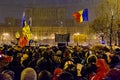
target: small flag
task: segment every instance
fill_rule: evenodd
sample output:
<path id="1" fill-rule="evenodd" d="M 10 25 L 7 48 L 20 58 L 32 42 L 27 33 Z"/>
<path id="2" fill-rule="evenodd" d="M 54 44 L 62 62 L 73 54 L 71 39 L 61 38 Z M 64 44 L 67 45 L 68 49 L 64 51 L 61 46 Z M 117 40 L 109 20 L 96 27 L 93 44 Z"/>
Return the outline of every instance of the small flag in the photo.
<path id="1" fill-rule="evenodd" d="M 30 16 L 28 23 L 28 24 L 31 28 L 32 24 L 32 18 Z"/>
<path id="2" fill-rule="evenodd" d="M 24 27 L 26 25 L 24 24 L 26 20 L 26 16 L 24 11 L 23 13 L 21 26 Z"/>
<path id="3" fill-rule="evenodd" d="M 76 20 L 78 22 L 88 21 L 88 9 L 83 9 L 85 10 L 81 10 L 79 11 L 74 13 L 73 16 Z"/>

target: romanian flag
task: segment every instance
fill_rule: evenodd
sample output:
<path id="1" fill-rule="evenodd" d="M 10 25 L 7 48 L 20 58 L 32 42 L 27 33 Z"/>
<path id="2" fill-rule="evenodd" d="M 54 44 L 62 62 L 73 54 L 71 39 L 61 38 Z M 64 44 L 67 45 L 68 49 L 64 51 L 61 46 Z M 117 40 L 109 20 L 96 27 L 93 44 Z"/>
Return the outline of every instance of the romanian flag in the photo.
<path id="1" fill-rule="evenodd" d="M 88 9 L 84 9 L 79 11 L 74 13 L 73 16 L 76 20 L 78 22 L 88 21 Z"/>
<path id="2" fill-rule="evenodd" d="M 22 47 L 26 46 L 27 42 L 31 39 L 32 34 L 29 26 L 26 22 L 26 20 L 24 24 L 27 25 L 23 27 L 22 30 L 22 34 L 20 38 L 19 39 L 18 43 L 20 47 Z"/>
<path id="3" fill-rule="evenodd" d="M 27 42 L 30 40 L 32 35 L 30 27 L 32 24 L 31 25 L 32 21 L 32 18 L 30 16 L 28 23 L 26 21 L 26 17 L 25 12 L 23 12 L 22 23 L 21 27 L 22 25 L 22 34 L 19 39 L 18 43 L 20 47 L 22 47 L 26 46 Z"/>

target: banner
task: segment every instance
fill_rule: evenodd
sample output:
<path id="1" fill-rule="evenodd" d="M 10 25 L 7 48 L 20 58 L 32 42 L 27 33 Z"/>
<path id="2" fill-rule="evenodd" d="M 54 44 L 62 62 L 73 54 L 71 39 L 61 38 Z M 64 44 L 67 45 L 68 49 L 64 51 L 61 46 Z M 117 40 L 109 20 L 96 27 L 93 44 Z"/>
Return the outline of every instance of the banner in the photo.
<path id="1" fill-rule="evenodd" d="M 86 42 L 87 40 L 87 35 L 83 34 L 77 34 L 73 35 L 73 38 L 74 42 L 78 43 L 81 42 Z"/>
<path id="2" fill-rule="evenodd" d="M 70 34 L 69 33 L 67 34 L 55 34 L 55 42 L 69 42 L 70 40 Z"/>

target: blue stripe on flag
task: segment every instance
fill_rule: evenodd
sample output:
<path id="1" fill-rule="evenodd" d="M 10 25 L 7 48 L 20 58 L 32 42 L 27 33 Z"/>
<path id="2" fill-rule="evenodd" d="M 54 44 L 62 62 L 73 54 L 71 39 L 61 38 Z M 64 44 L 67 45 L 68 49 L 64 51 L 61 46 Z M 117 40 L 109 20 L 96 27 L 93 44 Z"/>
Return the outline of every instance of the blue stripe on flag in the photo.
<path id="1" fill-rule="evenodd" d="M 83 16 L 83 21 L 88 21 L 88 9 L 84 9 L 83 11 L 82 18 Z"/>
<path id="2" fill-rule="evenodd" d="M 21 25 L 23 28 L 25 26 L 24 23 L 26 20 L 25 12 L 23 12 L 23 15 Z"/>

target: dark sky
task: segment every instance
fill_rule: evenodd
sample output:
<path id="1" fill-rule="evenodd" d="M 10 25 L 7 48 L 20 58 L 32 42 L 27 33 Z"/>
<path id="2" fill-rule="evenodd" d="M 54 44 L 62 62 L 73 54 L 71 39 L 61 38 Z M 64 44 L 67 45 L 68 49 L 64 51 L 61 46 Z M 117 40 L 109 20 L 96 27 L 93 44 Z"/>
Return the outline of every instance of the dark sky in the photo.
<path id="1" fill-rule="evenodd" d="M 89 10 L 89 14 L 90 12 L 89 16 L 92 17 L 94 16 L 94 7 L 98 5 L 97 4 L 101 1 L 99 0 L 0 0 L 0 23 L 3 22 L 4 22 L 4 17 L 14 17 L 19 19 L 22 18 L 22 14 L 25 7 L 63 7 L 67 8 L 67 13 L 68 11 L 69 15 L 67 15 L 72 17 L 72 13 L 78 10 L 86 8 L 90 9 Z"/>

